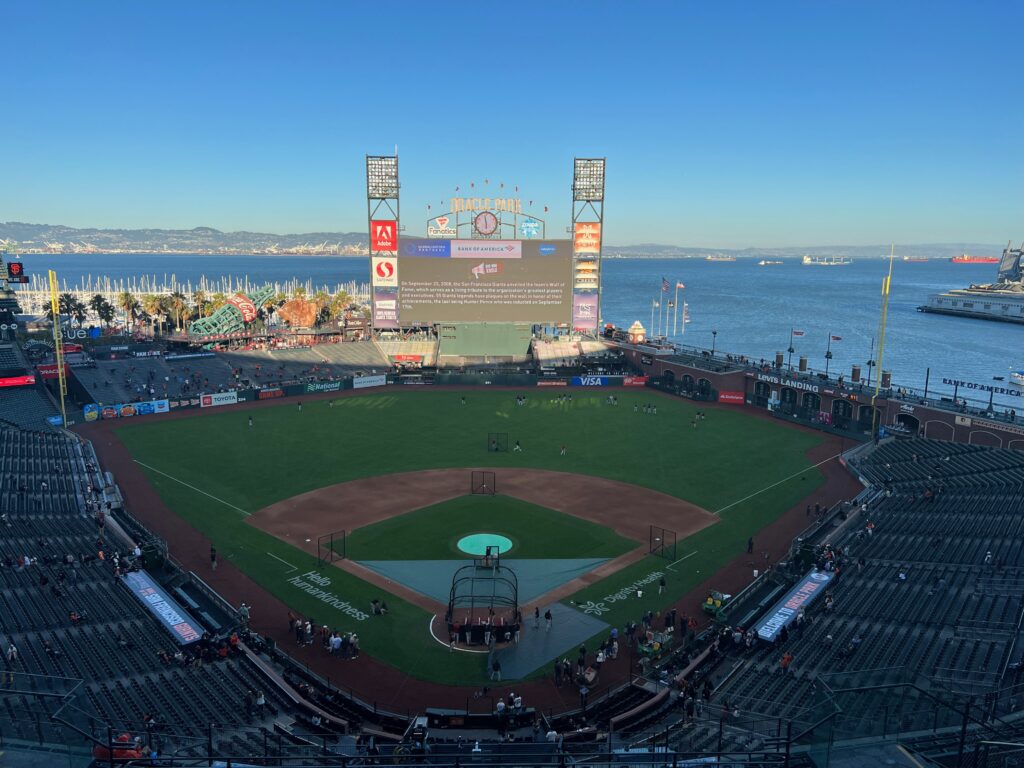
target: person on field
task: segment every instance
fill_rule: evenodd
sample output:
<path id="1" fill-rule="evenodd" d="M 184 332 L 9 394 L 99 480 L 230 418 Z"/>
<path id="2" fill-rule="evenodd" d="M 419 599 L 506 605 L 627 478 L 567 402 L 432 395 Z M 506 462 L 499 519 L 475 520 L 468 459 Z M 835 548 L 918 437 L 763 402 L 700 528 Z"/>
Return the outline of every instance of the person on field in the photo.
<path id="1" fill-rule="evenodd" d="M 522 452 L 522 448 L 519 440 L 516 440 L 514 447 L 514 452 Z"/>
<path id="2" fill-rule="evenodd" d="M 218 561 L 218 556 L 215 547 L 211 546 L 210 549 L 210 555 L 211 569 L 215 571 L 217 569 Z"/>

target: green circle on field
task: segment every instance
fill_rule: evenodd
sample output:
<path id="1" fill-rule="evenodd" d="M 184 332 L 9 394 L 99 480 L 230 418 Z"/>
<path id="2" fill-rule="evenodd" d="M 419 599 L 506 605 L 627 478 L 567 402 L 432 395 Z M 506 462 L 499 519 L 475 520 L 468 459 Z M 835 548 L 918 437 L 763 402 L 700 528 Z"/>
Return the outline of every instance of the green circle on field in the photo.
<path id="1" fill-rule="evenodd" d="M 457 543 L 458 549 L 465 553 L 476 556 L 486 556 L 488 547 L 496 547 L 499 553 L 503 555 L 512 548 L 513 542 L 508 538 L 499 534 L 487 533 L 478 533 L 465 536 L 459 539 Z"/>

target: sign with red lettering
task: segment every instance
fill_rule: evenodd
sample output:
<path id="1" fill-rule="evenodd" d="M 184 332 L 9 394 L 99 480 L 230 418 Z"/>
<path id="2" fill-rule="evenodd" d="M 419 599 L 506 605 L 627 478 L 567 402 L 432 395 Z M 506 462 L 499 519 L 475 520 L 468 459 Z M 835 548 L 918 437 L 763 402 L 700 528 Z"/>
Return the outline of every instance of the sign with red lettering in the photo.
<path id="1" fill-rule="evenodd" d="M 397 222 L 393 220 L 375 220 L 371 222 L 371 251 L 384 251 L 393 252 L 397 251 Z"/>
<path id="2" fill-rule="evenodd" d="M 743 392 L 731 391 L 721 391 L 718 396 L 718 401 L 722 403 L 740 404 L 744 404 L 745 400 L 745 395 Z"/>

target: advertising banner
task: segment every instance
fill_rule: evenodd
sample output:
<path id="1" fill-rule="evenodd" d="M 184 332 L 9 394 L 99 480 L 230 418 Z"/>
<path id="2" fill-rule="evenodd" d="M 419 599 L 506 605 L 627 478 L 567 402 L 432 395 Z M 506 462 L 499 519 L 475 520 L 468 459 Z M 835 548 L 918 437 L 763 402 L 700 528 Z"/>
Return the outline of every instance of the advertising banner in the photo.
<path id="1" fill-rule="evenodd" d="M 261 400 L 278 398 L 284 396 L 284 390 L 280 388 L 268 388 L 259 390 L 257 394 L 257 399 Z"/>
<path id="2" fill-rule="evenodd" d="M 54 415 L 46 417 L 46 421 L 50 424 L 54 426 L 61 426 L 63 423 L 63 417 L 60 415 Z"/>
<path id="3" fill-rule="evenodd" d="M 249 323 L 257 318 L 257 309 L 253 301 L 246 295 L 238 292 L 235 296 L 227 300 L 227 303 L 239 310 L 245 323 Z M 160 351 L 154 350 L 158 356 Z"/>
<path id="4" fill-rule="evenodd" d="M 396 354 L 391 357 L 397 362 L 423 362 L 423 355 L 413 354 Z"/>
<path id="5" fill-rule="evenodd" d="M 58 367 L 56 363 L 38 365 L 36 369 L 42 379 L 47 380 L 58 378 Z M 70 376 L 70 368 L 66 362 L 64 365 L 64 370 L 65 376 Z"/>
<path id="6" fill-rule="evenodd" d="M 397 222 L 393 220 L 373 220 L 371 223 L 371 250 L 375 252 L 383 251 L 394 252 L 397 250 Z"/>
<path id="7" fill-rule="evenodd" d="M 400 251 L 402 257 L 417 257 L 448 258 L 451 254 L 451 241 L 444 240 L 406 239 L 402 239 Z"/>
<path id="8" fill-rule="evenodd" d="M 537 381 L 537 387 L 564 387 L 569 383 L 563 379 L 541 379 Z"/>
<path id="9" fill-rule="evenodd" d="M 123 582 L 129 590 L 164 627 L 172 634 L 179 645 L 187 645 L 200 640 L 205 630 L 202 626 L 193 619 L 144 571 L 132 571 L 123 576 Z"/>
<path id="10" fill-rule="evenodd" d="M 35 384 L 36 380 L 34 375 L 21 375 L 23 376 L 5 377 L 0 379 L 0 387 L 5 387 L 26 386 Z"/>
<path id="11" fill-rule="evenodd" d="M 222 406 L 223 405 L 234 404 L 238 402 L 238 396 L 236 391 L 206 394 L 200 394 L 200 404 L 201 408 Z"/>
<path id="12" fill-rule="evenodd" d="M 781 629 L 794 621 L 800 608 L 808 606 L 824 593 L 833 576 L 832 572 L 812 570 L 791 589 L 754 627 L 760 638 L 769 642 L 774 642 Z"/>
<path id="13" fill-rule="evenodd" d="M 93 422 L 99 420 L 100 416 L 100 409 L 99 404 L 86 404 L 83 408 L 83 417 L 85 422 Z"/>
<path id="14" fill-rule="evenodd" d="M 522 241 L 494 240 L 452 240 L 451 245 L 450 258 L 485 258 L 518 259 L 522 258 Z"/>
<path id="15" fill-rule="evenodd" d="M 578 254 L 598 254 L 600 250 L 601 224 L 597 222 L 577 222 L 575 225 L 574 238 L 574 251 Z"/>
<path id="16" fill-rule="evenodd" d="M 646 385 L 649 379 L 647 376 L 625 376 L 623 379 L 623 386 L 630 387 L 641 387 Z"/>
<path id="17" fill-rule="evenodd" d="M 520 223 L 520 234 L 523 239 L 531 239 L 540 237 L 541 233 L 541 224 L 538 220 L 532 219 L 523 219 Z"/>
<path id="18" fill-rule="evenodd" d="M 571 384 L 574 386 L 589 386 L 593 387 L 602 386 L 607 386 L 609 380 L 607 376 L 576 376 L 571 378 Z"/>
<path id="19" fill-rule="evenodd" d="M 393 288 L 398 286 L 398 261 L 396 257 L 382 257 L 374 256 L 371 261 L 372 270 L 371 273 L 373 287 L 386 287 Z"/>
<path id="20" fill-rule="evenodd" d="M 733 391 L 720 391 L 718 397 L 718 402 L 736 404 L 744 404 L 745 400 L 745 395 L 743 392 Z"/>
<path id="21" fill-rule="evenodd" d="M 373 305 L 373 325 L 377 328 L 398 328 L 398 292 L 393 289 L 384 289 L 382 290 L 374 290 Z"/>
<path id="22" fill-rule="evenodd" d="M 353 388 L 358 389 L 384 386 L 388 383 L 385 375 L 374 375 L 372 376 L 359 376 L 353 377 Z"/>
<path id="23" fill-rule="evenodd" d="M 597 301 L 598 297 L 596 293 L 580 293 L 576 292 L 573 297 L 573 318 L 572 323 L 574 328 L 585 330 L 596 330 L 598 321 L 597 314 Z"/>
<path id="24" fill-rule="evenodd" d="M 311 382 L 306 384 L 306 393 L 331 392 L 341 391 L 342 387 L 342 381 L 330 381 L 328 382 Z"/>
<path id="25" fill-rule="evenodd" d="M 450 226 L 452 219 L 448 216 L 440 216 L 428 223 L 427 230 L 428 238 L 443 238 L 452 239 L 456 238 L 458 234 L 455 226 Z"/>

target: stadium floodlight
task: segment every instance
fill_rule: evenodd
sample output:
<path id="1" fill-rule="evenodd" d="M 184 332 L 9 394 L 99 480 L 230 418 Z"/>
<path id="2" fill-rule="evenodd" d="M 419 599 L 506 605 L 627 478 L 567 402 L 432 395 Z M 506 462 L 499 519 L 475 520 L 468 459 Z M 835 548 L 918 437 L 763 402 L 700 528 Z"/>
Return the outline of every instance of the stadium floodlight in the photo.
<path id="1" fill-rule="evenodd" d="M 605 188 L 605 158 L 576 158 L 574 167 L 573 198 L 577 201 L 603 201 Z"/>
<path id="2" fill-rule="evenodd" d="M 369 199 L 386 199 L 397 198 L 399 189 L 398 174 L 398 156 L 367 156 L 367 191 Z"/>

